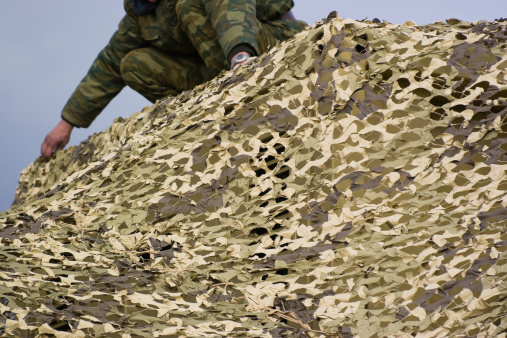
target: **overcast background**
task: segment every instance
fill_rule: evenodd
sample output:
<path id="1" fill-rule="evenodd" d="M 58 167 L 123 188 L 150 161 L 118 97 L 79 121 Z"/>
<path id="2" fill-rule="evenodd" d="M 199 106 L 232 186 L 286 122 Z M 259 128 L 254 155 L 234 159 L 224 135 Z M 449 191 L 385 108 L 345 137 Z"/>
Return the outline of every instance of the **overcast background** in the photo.
<path id="1" fill-rule="evenodd" d="M 60 111 L 100 50 L 105 46 L 124 14 L 122 0 L 0 0 L 0 212 L 10 208 L 21 171 L 39 156 L 41 143 L 46 135 L 60 120 Z M 352 1 L 330 0 L 296 0 L 295 16 L 311 24 L 327 16 L 329 12 L 336 10 L 342 18 L 365 19 L 377 18 L 394 23 L 402 23 L 409 20 L 424 24 L 450 18 L 456 18 L 467 21 L 488 20 L 507 16 L 507 0 L 427 0 L 423 1 L 401 0 L 372 0 Z M 74 129 L 69 145 L 78 144 L 92 134 L 103 130 L 110 126 L 117 116 L 129 116 L 150 103 L 138 94 L 127 88 L 108 106 L 89 129 Z"/>

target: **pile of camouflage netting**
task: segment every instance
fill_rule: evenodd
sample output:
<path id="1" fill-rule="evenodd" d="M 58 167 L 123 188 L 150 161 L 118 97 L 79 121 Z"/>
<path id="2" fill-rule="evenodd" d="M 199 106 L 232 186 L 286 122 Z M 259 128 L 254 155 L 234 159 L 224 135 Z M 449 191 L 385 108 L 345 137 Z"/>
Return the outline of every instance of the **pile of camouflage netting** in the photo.
<path id="1" fill-rule="evenodd" d="M 223 74 L 220 78 L 114 123 L 108 130 L 60 153 L 51 163 L 37 161 L 23 171 L 14 207 L 0 216 L 0 336 L 81 337 L 328 337 L 384 337 L 504 336 L 507 329 L 507 21 L 466 23 L 455 20 L 428 25 L 376 23 L 330 18 L 280 45 L 245 68 Z"/>

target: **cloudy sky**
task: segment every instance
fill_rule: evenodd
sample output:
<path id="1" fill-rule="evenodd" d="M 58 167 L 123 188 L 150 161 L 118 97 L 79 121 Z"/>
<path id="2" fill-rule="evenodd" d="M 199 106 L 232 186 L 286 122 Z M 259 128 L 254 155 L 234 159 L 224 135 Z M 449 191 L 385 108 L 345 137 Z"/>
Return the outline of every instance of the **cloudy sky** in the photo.
<path id="1" fill-rule="evenodd" d="M 124 14 L 122 0 L 21 0 L 13 1 L 1 0 L 0 6 L 0 106 L 0 211 L 10 208 L 21 171 L 39 156 L 41 143 L 46 135 L 59 121 L 61 110 L 69 96 L 86 73 L 95 57 L 108 41 Z M 467 21 L 488 20 L 507 16 L 505 0 L 427 0 L 423 1 L 403 0 L 372 0 L 352 1 L 330 0 L 296 0 L 295 16 L 311 24 L 327 16 L 329 12 L 336 10 L 342 18 L 365 19 L 377 18 L 395 23 L 400 23 L 409 20 L 424 24 L 449 18 L 456 18 Z M 106 129 L 117 116 L 129 116 L 150 103 L 133 91 L 126 89 L 109 105 L 89 129 L 74 129 L 70 145 L 78 144 L 92 134 Z"/>

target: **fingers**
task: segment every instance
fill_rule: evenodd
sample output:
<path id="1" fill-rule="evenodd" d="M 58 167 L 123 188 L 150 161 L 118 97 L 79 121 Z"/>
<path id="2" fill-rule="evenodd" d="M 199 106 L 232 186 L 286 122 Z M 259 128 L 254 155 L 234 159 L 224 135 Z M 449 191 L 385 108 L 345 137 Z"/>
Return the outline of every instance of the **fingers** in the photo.
<path id="1" fill-rule="evenodd" d="M 66 147 L 67 142 L 60 142 L 59 145 L 58 143 L 54 149 L 54 153 L 55 152 L 59 150 L 61 150 Z"/>
<path id="2" fill-rule="evenodd" d="M 55 144 L 47 141 L 45 140 L 42 145 L 41 148 L 41 153 L 42 157 L 46 160 L 49 160 L 56 151 L 61 150 L 66 146 L 67 142 L 60 142 Z"/>
<path id="3" fill-rule="evenodd" d="M 47 160 L 51 157 L 52 151 L 50 151 L 50 147 L 48 143 L 48 138 L 47 135 L 44 141 L 41 146 L 41 154 L 44 159 Z"/>
<path id="4" fill-rule="evenodd" d="M 248 60 L 241 62 L 235 64 L 233 68 L 234 69 L 235 69 L 240 66 L 245 65 L 243 64 L 247 63 Z"/>
<path id="5" fill-rule="evenodd" d="M 48 160 L 51 154 L 48 149 L 49 148 L 45 140 L 41 146 L 41 156 L 45 159 L 43 160 Z"/>
<path id="6" fill-rule="evenodd" d="M 70 140 L 70 136 L 73 126 L 64 121 L 58 124 L 45 138 L 41 146 L 41 154 L 44 159 L 48 160 L 52 157 L 53 153 L 64 148 Z"/>
<path id="7" fill-rule="evenodd" d="M 46 160 L 49 160 L 52 156 L 55 151 L 58 150 L 59 145 L 54 143 L 49 140 L 49 134 L 45 139 L 41 147 L 41 153 L 42 157 Z M 60 149 L 62 148 L 60 145 Z"/>
<path id="8" fill-rule="evenodd" d="M 57 137 L 56 137 L 50 133 L 49 133 L 44 140 L 41 147 L 41 154 L 42 156 L 46 161 L 50 159 L 56 151 L 63 149 L 67 145 L 68 141 L 68 139 L 64 137 L 58 137 L 61 135 L 56 135 Z"/>

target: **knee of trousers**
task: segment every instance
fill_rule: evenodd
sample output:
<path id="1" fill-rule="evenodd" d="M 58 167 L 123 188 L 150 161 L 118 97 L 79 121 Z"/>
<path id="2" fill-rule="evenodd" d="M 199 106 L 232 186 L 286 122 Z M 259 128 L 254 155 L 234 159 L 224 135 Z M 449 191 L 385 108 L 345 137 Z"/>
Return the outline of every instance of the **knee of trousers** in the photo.
<path id="1" fill-rule="evenodd" d="M 138 50 L 131 50 L 121 61 L 120 66 L 120 70 L 121 76 L 124 82 L 130 87 L 137 91 L 141 90 L 149 85 L 147 76 L 142 74 L 144 68 L 141 61 L 138 56 L 140 54 Z"/>
<path id="2" fill-rule="evenodd" d="M 150 60 L 146 60 L 147 51 L 143 49 L 137 49 L 128 53 L 122 60 L 120 64 L 120 73 L 122 78 L 126 85 L 142 95 L 149 100 L 153 102 L 163 96 L 176 94 L 178 92 L 172 88 L 169 88 L 165 85 L 157 82 L 155 74 L 157 69 L 153 69 L 153 65 L 150 65 Z"/>

